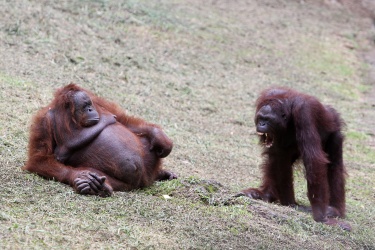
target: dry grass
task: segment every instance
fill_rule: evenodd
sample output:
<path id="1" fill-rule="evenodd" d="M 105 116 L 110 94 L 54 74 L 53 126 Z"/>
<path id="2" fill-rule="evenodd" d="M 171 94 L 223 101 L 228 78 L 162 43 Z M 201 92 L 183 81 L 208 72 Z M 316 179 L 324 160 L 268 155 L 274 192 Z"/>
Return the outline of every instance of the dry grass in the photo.
<path id="1" fill-rule="evenodd" d="M 128 1 L 101 0 L 97 1 L 24 1 L 0 2 L 0 110 L 0 179 L 0 247 L 7 249 L 44 248 L 109 249 L 190 249 L 375 249 L 375 152 L 374 133 L 375 121 L 373 85 L 366 77 L 372 66 L 364 62 L 360 54 L 371 48 L 374 35 L 370 21 L 351 14 L 340 8 L 322 6 L 311 1 L 283 0 L 229 1 L 166 0 L 154 1 Z M 49 102 L 54 89 L 72 81 L 78 83 L 102 96 L 118 103 L 131 114 L 162 125 L 175 144 L 173 152 L 165 161 L 165 167 L 177 172 L 181 179 L 156 184 L 148 189 L 118 193 L 107 199 L 77 195 L 67 185 L 45 180 L 20 170 L 26 159 L 29 121 L 36 110 Z M 335 106 L 342 114 L 347 123 L 344 155 L 349 175 L 347 186 L 347 221 L 353 225 L 353 232 L 349 233 L 314 222 L 310 215 L 280 205 L 232 197 L 242 188 L 259 185 L 261 173 L 258 167 L 261 161 L 253 124 L 253 105 L 259 90 L 272 85 L 286 85 L 317 96 L 324 102 Z M 296 199 L 303 204 L 308 204 L 302 170 L 295 172 Z"/>

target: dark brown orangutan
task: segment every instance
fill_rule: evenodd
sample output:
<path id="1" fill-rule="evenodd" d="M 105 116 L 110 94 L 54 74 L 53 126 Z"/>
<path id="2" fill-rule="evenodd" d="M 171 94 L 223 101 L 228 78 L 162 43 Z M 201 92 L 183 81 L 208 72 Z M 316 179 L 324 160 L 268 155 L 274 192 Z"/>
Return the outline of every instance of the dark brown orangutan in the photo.
<path id="1" fill-rule="evenodd" d="M 302 159 L 305 169 L 305 174 L 307 181 L 308 197 L 310 202 L 314 220 L 330 225 L 337 225 L 346 230 L 351 230 L 350 225 L 338 221 L 335 217 L 345 217 L 345 171 L 343 163 L 342 149 L 344 136 L 341 132 L 343 122 L 336 110 L 329 106 L 322 105 L 315 97 L 304 94 L 285 88 L 275 88 L 263 91 L 257 101 L 255 118 L 256 130 L 263 148 L 264 161 L 262 165 L 263 173 L 263 182 L 260 188 L 251 188 L 243 190 L 240 194 L 256 199 L 261 199 L 268 202 L 279 201 L 282 205 L 291 206 L 298 206 L 294 196 L 293 181 L 293 170 L 292 166 L 298 159 Z"/>
<path id="2" fill-rule="evenodd" d="M 70 84 L 55 92 L 55 97 L 51 104 L 41 110 L 35 115 L 30 132 L 28 160 L 23 169 L 36 173 L 46 178 L 52 179 L 71 185 L 77 193 L 104 196 L 109 196 L 115 191 L 124 191 L 149 186 L 156 180 L 165 180 L 177 178 L 174 173 L 161 169 L 161 158 L 168 156 L 172 149 L 173 143 L 157 125 L 148 123 L 141 119 L 126 115 L 118 105 L 107 101 L 76 85 Z"/>

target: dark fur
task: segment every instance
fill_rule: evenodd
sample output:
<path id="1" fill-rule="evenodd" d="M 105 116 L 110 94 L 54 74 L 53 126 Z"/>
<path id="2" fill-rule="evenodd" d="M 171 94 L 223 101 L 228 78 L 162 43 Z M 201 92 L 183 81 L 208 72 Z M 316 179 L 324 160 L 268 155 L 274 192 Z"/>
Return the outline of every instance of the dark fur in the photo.
<path id="1" fill-rule="evenodd" d="M 298 159 L 302 159 L 305 168 L 308 190 L 308 196 L 311 206 L 314 220 L 331 225 L 339 225 L 345 229 L 350 231 L 350 226 L 344 223 L 339 222 L 331 217 L 345 217 L 345 171 L 343 163 L 342 149 L 344 137 L 341 130 L 344 123 L 335 109 L 321 104 L 317 98 L 286 88 L 273 88 L 262 92 L 256 103 L 256 109 L 255 122 L 261 143 L 264 147 L 262 153 L 264 160 L 262 165 L 263 173 L 263 182 L 259 189 L 251 188 L 241 191 L 245 195 L 256 199 L 260 199 L 270 202 L 278 201 L 283 205 L 296 206 L 293 185 L 293 171 L 292 166 Z"/>

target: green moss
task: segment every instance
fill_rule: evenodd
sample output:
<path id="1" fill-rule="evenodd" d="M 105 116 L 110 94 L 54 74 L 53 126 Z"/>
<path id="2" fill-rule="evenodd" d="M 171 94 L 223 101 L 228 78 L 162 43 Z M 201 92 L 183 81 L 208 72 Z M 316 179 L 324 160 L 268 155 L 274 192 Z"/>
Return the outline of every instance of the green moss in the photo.
<path id="1" fill-rule="evenodd" d="M 180 180 L 181 179 L 173 179 L 175 180 L 167 181 L 155 182 L 154 185 L 151 186 L 140 191 L 150 195 L 159 195 L 157 196 L 167 195 L 174 191 L 183 185 Z"/>

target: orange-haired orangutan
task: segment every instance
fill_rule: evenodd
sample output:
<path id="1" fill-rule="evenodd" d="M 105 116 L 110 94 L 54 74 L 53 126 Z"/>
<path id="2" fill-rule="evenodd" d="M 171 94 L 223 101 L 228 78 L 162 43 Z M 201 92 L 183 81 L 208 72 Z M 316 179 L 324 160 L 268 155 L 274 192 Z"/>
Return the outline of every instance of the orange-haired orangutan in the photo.
<path id="1" fill-rule="evenodd" d="M 115 191 L 124 191 L 148 186 L 157 180 L 165 180 L 177 178 L 177 176 L 171 172 L 161 169 L 161 158 L 168 156 L 172 149 L 173 143 L 157 125 L 148 123 L 141 119 L 128 116 L 118 105 L 105 100 L 74 84 L 70 84 L 56 91 L 54 100 L 46 107 L 40 110 L 34 117 L 30 132 L 28 160 L 23 169 L 50 179 L 54 179 L 72 186 L 77 193 L 104 196 L 109 196 Z"/>
<path id="2" fill-rule="evenodd" d="M 251 188 L 243 190 L 240 194 L 256 199 L 261 199 L 268 202 L 279 201 L 282 205 L 297 206 L 295 199 L 293 185 L 293 170 L 292 166 L 298 159 L 302 159 L 305 169 L 305 174 L 307 181 L 308 197 L 310 202 L 314 220 L 330 225 L 337 225 L 346 230 L 351 230 L 350 225 L 339 221 L 334 217 L 345 217 L 345 171 L 343 163 L 343 135 L 340 130 L 344 124 L 337 111 L 331 107 L 321 104 L 317 98 L 286 88 L 274 88 L 263 91 L 257 101 L 255 118 L 256 130 L 263 148 L 264 161 L 262 165 L 263 173 L 262 185 L 258 188 Z"/>

